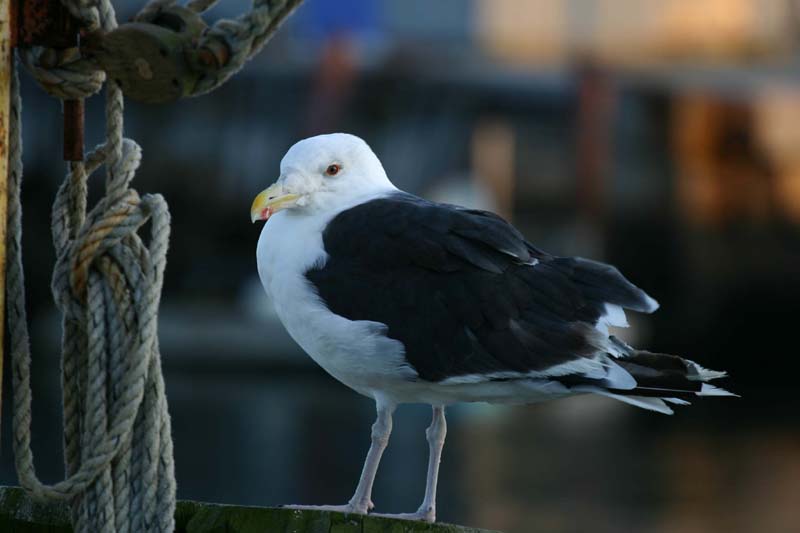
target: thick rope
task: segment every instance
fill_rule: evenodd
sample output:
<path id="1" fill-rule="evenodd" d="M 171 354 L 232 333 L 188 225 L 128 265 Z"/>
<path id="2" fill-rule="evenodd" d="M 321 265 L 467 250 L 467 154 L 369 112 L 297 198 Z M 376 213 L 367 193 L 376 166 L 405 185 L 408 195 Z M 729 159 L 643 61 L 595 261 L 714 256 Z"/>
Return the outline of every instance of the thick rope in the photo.
<path id="1" fill-rule="evenodd" d="M 21 104 L 16 67 L 12 82 L 9 182 L 7 292 L 9 331 L 12 358 L 14 450 L 19 481 L 34 497 L 68 500 L 72 505 L 74 529 L 78 532 L 170 532 L 174 531 L 175 487 L 172 441 L 157 338 L 157 316 L 169 237 L 169 214 L 164 199 L 158 195 L 141 196 L 129 186 L 142 157 L 137 143 L 123 138 L 123 94 L 115 82 L 106 83 L 106 141 L 79 162 L 70 162 L 69 171 L 56 196 L 52 212 L 52 234 L 57 256 L 51 290 L 63 318 L 62 362 L 65 480 L 47 486 L 36 475 L 30 443 L 31 411 L 30 354 L 22 263 L 20 190 L 22 177 Z M 301 0 L 254 0 L 252 10 L 234 20 L 220 20 L 199 39 L 196 47 L 220 38 L 230 50 L 230 59 L 222 67 L 205 72 L 192 94 L 205 94 L 223 83 L 257 53 Z M 18 57 L 46 92 L 60 99 L 81 99 L 99 92 L 107 77 L 92 59 L 82 57 L 78 49 L 60 50 L 37 47 L 18 49 Z M 88 31 L 110 32 L 118 26 L 111 0 L 60 0 Z M 107 169 L 105 196 L 87 213 L 87 179 L 102 165 Z M 162 9 L 178 3 L 174 0 L 151 0 L 136 18 L 149 21 Z M 200 14 L 213 6 L 218 0 L 188 0 L 188 8 Z M 136 232 L 148 221 L 152 223 L 148 246 Z"/>
<path id="2" fill-rule="evenodd" d="M 221 85 L 242 68 L 244 64 L 260 51 L 288 16 L 301 4 L 303 0 L 253 0 L 253 9 L 235 19 L 219 19 L 200 39 L 196 47 L 201 48 L 213 40 L 222 40 L 231 52 L 226 64 L 206 71 L 192 90 L 192 97 L 208 93 Z M 175 4 L 176 0 L 152 0 L 136 18 L 140 20 L 149 20 L 161 8 Z M 198 13 L 204 12 L 214 6 L 219 0 L 190 0 L 186 6 Z"/>
<path id="3" fill-rule="evenodd" d="M 62 365 L 66 480 L 47 486 L 37 478 L 30 443 L 31 409 L 30 356 L 21 250 L 21 212 L 20 191 L 22 175 L 21 105 L 16 69 L 12 81 L 10 141 L 7 290 L 14 399 L 13 433 L 16 464 L 20 483 L 37 498 L 65 499 L 71 501 L 76 532 L 170 532 L 174 530 L 175 488 L 172 442 L 157 340 L 157 317 L 169 236 L 169 213 L 161 195 L 140 196 L 128 187 L 141 160 L 140 148 L 132 141 L 123 138 L 123 102 L 121 90 L 112 82 L 106 86 L 106 142 L 88 154 L 84 161 L 70 164 L 70 170 L 56 197 L 52 214 L 53 241 L 58 255 L 52 282 L 53 295 L 63 316 Z M 109 1 L 63 1 L 89 27 L 115 28 L 117 22 Z M 62 98 L 86 97 L 100 88 L 81 79 L 55 81 L 39 74 L 53 70 L 31 70 L 48 91 Z M 102 165 L 107 169 L 105 196 L 87 214 L 86 209 L 87 178 Z M 149 220 L 152 226 L 147 246 L 136 231 Z M 101 75 L 87 67 L 87 75 L 102 84 Z M 27 54 L 39 52 L 22 51 L 23 62 Z"/>
<path id="4" fill-rule="evenodd" d="M 19 55 L 23 63 L 49 94 L 60 99 L 75 99 L 88 97 L 98 92 L 101 88 L 105 79 L 105 73 L 97 68 L 93 63 L 80 57 L 80 52 L 76 47 L 62 51 L 43 47 L 20 48 Z"/>
<path id="5" fill-rule="evenodd" d="M 20 60 L 31 73 L 42 88 L 52 96 L 62 99 L 73 99 L 86 98 L 98 92 L 105 81 L 105 74 L 91 59 L 83 58 L 77 48 L 58 50 L 42 47 L 19 47 L 18 52 Z M 82 22 L 84 28 L 90 31 L 102 30 L 110 31 L 117 27 L 116 15 L 110 0 L 61 0 L 73 16 Z"/>

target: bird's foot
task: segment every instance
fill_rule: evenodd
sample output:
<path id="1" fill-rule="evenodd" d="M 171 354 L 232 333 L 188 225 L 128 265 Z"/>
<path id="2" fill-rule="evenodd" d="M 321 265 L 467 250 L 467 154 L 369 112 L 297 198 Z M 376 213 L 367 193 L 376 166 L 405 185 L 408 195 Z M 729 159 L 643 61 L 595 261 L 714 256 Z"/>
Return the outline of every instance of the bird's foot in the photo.
<path id="1" fill-rule="evenodd" d="M 397 519 L 417 521 L 422 521 L 430 523 L 435 523 L 435 507 L 422 507 L 414 513 L 382 514 L 384 513 L 371 513 L 370 516 L 374 516 Z"/>
<path id="2" fill-rule="evenodd" d="M 370 501 L 363 504 L 357 504 L 349 503 L 341 505 L 283 505 L 282 507 L 287 509 L 304 510 L 330 511 L 335 512 L 339 512 L 349 514 L 367 514 L 369 510 L 374 509 L 374 504 Z"/>

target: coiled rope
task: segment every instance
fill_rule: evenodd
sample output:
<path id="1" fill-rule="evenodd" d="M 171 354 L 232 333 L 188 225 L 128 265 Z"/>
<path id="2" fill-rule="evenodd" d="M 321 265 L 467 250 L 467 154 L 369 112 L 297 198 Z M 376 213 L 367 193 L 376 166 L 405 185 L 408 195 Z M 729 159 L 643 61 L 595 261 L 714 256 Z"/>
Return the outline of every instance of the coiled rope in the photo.
<path id="1" fill-rule="evenodd" d="M 170 215 L 162 195 L 139 195 L 130 185 L 141 159 L 141 150 L 133 140 L 123 138 L 123 93 L 115 81 L 106 83 L 106 142 L 89 152 L 83 161 L 72 162 L 52 208 L 52 235 L 57 257 L 51 288 L 56 305 L 63 315 L 62 362 L 62 389 L 66 480 L 47 486 L 36 475 L 30 443 L 31 411 L 30 350 L 27 324 L 21 242 L 21 210 L 20 193 L 22 177 L 21 102 L 16 64 L 12 77 L 9 131 L 9 181 L 7 291 L 13 389 L 13 444 L 19 483 L 37 498 L 70 500 L 76 532 L 170 532 L 174 531 L 175 485 L 172 441 L 157 336 L 157 320 L 170 228 Z M 231 51 L 231 60 L 212 76 L 206 76 L 196 95 L 213 90 L 244 65 L 262 46 L 299 0 L 255 0 L 253 11 L 233 21 L 218 21 L 204 38 L 223 37 Z M 17 50 L 20 60 L 49 94 L 62 99 L 86 98 L 99 91 L 105 80 L 104 72 L 75 50 L 59 51 L 38 47 Z M 110 0 L 61 0 L 87 30 L 112 31 L 118 25 Z M 87 213 L 87 179 L 101 166 L 106 168 L 105 196 Z M 209 9 L 217 0 L 191 0 L 187 6 L 199 12 Z M 143 10 L 143 15 L 172 4 L 174 0 L 152 0 Z M 148 244 L 136 233 L 148 220 L 152 223 Z"/>

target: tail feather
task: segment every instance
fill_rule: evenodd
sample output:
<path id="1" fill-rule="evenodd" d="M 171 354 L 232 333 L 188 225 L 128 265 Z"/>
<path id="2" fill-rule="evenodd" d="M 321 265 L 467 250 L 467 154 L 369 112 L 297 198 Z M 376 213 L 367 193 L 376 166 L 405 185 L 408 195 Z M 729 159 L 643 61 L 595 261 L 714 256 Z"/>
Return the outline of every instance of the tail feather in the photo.
<path id="1" fill-rule="evenodd" d="M 739 395 L 731 392 L 719 387 L 705 383 L 704 383 L 699 394 L 697 395 L 701 396 L 728 396 L 739 397 Z"/>
<path id="2" fill-rule="evenodd" d="M 615 388 L 609 384 L 596 381 L 575 379 L 573 375 L 570 380 L 564 382 L 571 390 L 579 392 L 589 392 L 613 398 L 643 408 L 671 415 L 672 410 L 665 402 L 677 405 L 687 405 L 692 398 L 708 396 L 737 396 L 737 395 L 707 382 L 725 377 L 727 373 L 707 369 L 693 361 L 673 355 L 656 353 L 642 350 L 636 350 L 612 336 L 610 339 L 617 352 L 613 361 L 635 380 L 635 386 L 628 388 Z"/>
<path id="3" fill-rule="evenodd" d="M 667 414 L 673 414 L 673 410 L 665 403 L 665 399 L 654 397 L 647 397 L 634 395 L 620 394 L 616 394 L 611 391 L 592 386 L 578 386 L 571 389 L 580 392 L 588 392 L 607 397 L 644 409 Z"/>

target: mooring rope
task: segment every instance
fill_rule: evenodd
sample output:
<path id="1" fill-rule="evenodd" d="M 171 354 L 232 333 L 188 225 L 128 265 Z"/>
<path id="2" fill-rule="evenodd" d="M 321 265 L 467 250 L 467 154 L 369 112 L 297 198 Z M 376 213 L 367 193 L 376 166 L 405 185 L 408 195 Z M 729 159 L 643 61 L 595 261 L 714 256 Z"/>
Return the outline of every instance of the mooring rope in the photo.
<path id="1" fill-rule="evenodd" d="M 165 201 L 158 195 L 141 196 L 128 187 L 140 162 L 140 148 L 132 141 L 123 138 L 123 98 L 116 83 L 106 84 L 106 143 L 88 154 L 84 161 L 71 163 L 70 170 L 56 197 L 52 214 L 52 229 L 57 258 L 52 284 L 54 299 L 63 316 L 62 365 L 66 479 L 52 485 L 43 484 L 36 475 L 30 444 L 31 406 L 30 362 L 21 249 L 21 214 L 20 191 L 22 174 L 21 109 L 17 72 L 13 73 L 10 127 L 10 149 L 7 293 L 14 396 L 13 434 L 17 470 L 20 484 L 38 498 L 70 499 L 76 532 L 170 532 L 174 530 L 175 484 L 171 434 L 157 340 L 157 316 L 169 235 L 169 215 Z M 52 84 L 54 75 L 46 76 L 43 84 L 61 98 L 87 97 L 99 88 L 91 81 L 103 78 L 83 65 L 78 73 Z M 103 163 L 107 171 L 105 196 L 86 214 L 87 178 Z M 90 7 L 83 2 L 78 12 L 98 14 L 103 29 L 110 30 L 117 24 L 109 1 Z M 150 219 L 152 225 L 149 245 L 145 246 L 136 231 Z"/>
<path id="2" fill-rule="evenodd" d="M 57 258 L 51 286 L 56 305 L 63 315 L 62 383 L 66 480 L 47 485 L 36 476 L 31 447 L 31 357 L 27 324 L 21 242 L 22 110 L 16 62 L 12 78 L 9 130 L 9 194 L 7 250 L 7 298 L 13 389 L 13 443 L 19 483 L 37 498 L 70 500 L 76 532 L 170 532 L 174 531 L 175 484 L 172 441 L 157 336 L 157 320 L 170 228 L 168 206 L 161 195 L 140 195 L 129 186 L 140 163 L 141 151 L 136 143 L 123 137 L 123 95 L 117 82 L 106 83 L 106 142 L 89 152 L 83 161 L 72 162 L 52 208 L 52 234 Z M 230 61 L 204 80 L 194 94 L 202 94 L 220 85 L 254 55 L 301 0 L 255 0 L 252 11 L 238 19 L 218 21 L 203 38 L 223 38 L 231 51 Z M 98 66 L 75 50 L 59 51 L 39 47 L 18 49 L 19 58 L 46 92 L 60 99 L 87 98 L 100 90 L 106 78 Z M 61 0 L 87 30 L 111 31 L 118 26 L 110 0 Z M 87 180 L 101 165 L 106 167 L 105 195 L 87 214 Z M 142 11 L 141 17 L 176 2 L 172 0 L 152 0 Z M 217 0 L 190 0 L 188 7 L 200 13 L 214 5 Z M 148 220 L 152 223 L 148 245 L 137 233 Z"/>
<path id="3" fill-rule="evenodd" d="M 253 0 L 253 9 L 235 19 L 222 19 L 216 22 L 200 40 L 199 47 L 214 39 L 220 39 L 225 42 L 232 55 L 226 64 L 209 72 L 199 80 L 193 90 L 193 96 L 207 93 L 218 87 L 242 68 L 244 64 L 261 50 L 289 14 L 300 4 L 303 0 Z M 218 0 L 195 0 L 189 3 L 189 7 L 198 12 L 203 11 L 216 4 Z"/>

